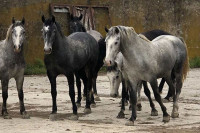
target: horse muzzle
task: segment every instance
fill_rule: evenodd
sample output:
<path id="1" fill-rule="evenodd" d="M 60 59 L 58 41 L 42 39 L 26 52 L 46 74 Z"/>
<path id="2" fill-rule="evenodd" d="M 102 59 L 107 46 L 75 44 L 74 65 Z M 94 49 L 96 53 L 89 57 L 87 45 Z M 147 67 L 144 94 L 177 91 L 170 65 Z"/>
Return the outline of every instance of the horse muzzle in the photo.
<path id="1" fill-rule="evenodd" d="M 44 53 L 47 54 L 51 54 L 52 50 L 52 48 L 44 48 Z"/>
<path id="2" fill-rule="evenodd" d="M 21 46 L 18 46 L 18 47 L 14 45 L 14 52 L 18 53 L 21 52 Z"/>
<path id="3" fill-rule="evenodd" d="M 106 66 L 112 66 L 112 61 L 110 60 L 105 60 L 104 63 Z"/>

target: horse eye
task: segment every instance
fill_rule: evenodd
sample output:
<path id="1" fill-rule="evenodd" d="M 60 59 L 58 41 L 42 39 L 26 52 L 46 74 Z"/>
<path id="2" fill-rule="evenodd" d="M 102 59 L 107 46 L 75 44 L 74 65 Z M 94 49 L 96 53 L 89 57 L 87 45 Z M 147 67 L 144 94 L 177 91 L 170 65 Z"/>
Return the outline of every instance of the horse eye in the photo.
<path id="1" fill-rule="evenodd" d="M 115 42 L 115 46 L 117 43 L 119 42 Z"/>
<path id="2" fill-rule="evenodd" d="M 116 76 L 116 79 L 120 78 L 118 77 L 120 76 Z"/>

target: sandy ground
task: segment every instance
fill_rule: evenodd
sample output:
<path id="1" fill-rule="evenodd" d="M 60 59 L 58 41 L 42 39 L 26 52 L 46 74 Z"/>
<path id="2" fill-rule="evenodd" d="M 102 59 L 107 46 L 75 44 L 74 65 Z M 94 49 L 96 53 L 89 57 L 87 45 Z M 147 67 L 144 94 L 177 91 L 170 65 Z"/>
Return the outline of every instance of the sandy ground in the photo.
<path id="1" fill-rule="evenodd" d="M 135 126 L 131 127 L 125 126 L 125 124 L 130 117 L 131 111 L 129 111 L 127 106 L 125 113 L 126 114 L 125 119 L 117 119 L 116 117 L 120 109 L 119 104 L 120 98 L 113 98 L 109 97 L 109 83 L 108 79 L 105 75 L 99 76 L 97 82 L 98 92 L 101 98 L 101 102 L 97 102 L 96 108 L 92 108 L 92 113 L 87 115 L 83 114 L 85 103 L 86 102 L 82 102 L 82 107 L 78 111 L 80 117 L 78 121 L 67 120 L 72 113 L 72 107 L 70 99 L 68 93 L 69 91 L 66 78 L 60 75 L 57 79 L 57 89 L 58 93 L 57 97 L 58 113 L 58 121 L 50 121 L 48 118 L 51 111 L 51 103 L 50 84 L 46 76 L 35 76 L 25 77 L 24 87 L 25 103 L 26 108 L 32 119 L 22 119 L 19 113 L 19 106 L 18 97 L 14 80 L 10 80 L 9 89 L 8 110 L 13 119 L 7 120 L 0 117 L 0 133 L 21 132 L 27 133 L 60 132 L 129 132 L 142 132 L 140 133 L 149 132 L 162 133 L 174 132 L 185 133 L 200 132 L 200 69 L 192 69 L 189 73 L 188 77 L 184 84 L 180 98 L 179 111 L 181 117 L 174 119 L 172 117 L 169 123 L 162 123 L 162 113 L 160 108 L 157 102 L 155 100 L 156 107 L 159 112 L 159 116 L 150 116 L 150 108 L 149 103 L 146 97 L 142 91 L 142 111 L 138 112 L 138 116 L 135 122 Z M 169 114 L 171 114 L 172 108 L 172 103 L 165 103 Z M 162 96 L 163 98 L 166 94 L 167 90 L 167 86 L 166 84 Z M 0 104 L 2 104 L 2 98 L 0 98 Z"/>

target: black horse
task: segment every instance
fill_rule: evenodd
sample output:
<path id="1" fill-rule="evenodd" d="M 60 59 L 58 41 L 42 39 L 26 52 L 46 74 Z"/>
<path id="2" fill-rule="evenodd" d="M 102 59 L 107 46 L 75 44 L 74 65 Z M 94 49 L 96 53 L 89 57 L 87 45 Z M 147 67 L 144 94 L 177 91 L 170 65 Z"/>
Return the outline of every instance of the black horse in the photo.
<path id="1" fill-rule="evenodd" d="M 95 67 L 95 71 L 93 80 L 92 84 L 93 88 L 93 92 L 94 96 L 92 94 L 92 105 L 95 105 L 95 101 L 93 100 L 100 101 L 100 99 L 97 93 L 96 85 L 96 81 L 98 74 L 98 73 L 100 69 L 103 65 L 103 60 L 105 57 L 106 46 L 104 42 L 106 40 L 104 40 L 99 32 L 92 30 L 91 30 L 87 33 L 89 34 L 95 38 L 98 42 L 99 48 L 99 57 L 97 62 L 97 66 Z M 82 16 L 83 18 L 82 14 L 78 17 L 71 14 L 70 16 L 70 20 L 69 25 L 70 33 L 79 32 L 87 32 L 85 28 L 81 22 Z M 75 75 L 76 77 L 76 83 L 78 90 L 78 94 L 77 103 L 76 101 L 78 107 L 79 106 L 81 105 L 81 98 L 82 100 L 81 93 L 81 84 L 80 77 L 79 75 Z M 85 83 L 84 85 L 84 95 L 82 96 L 85 96 L 86 92 Z M 83 78 L 82 80 L 84 80 Z"/>
<path id="2" fill-rule="evenodd" d="M 86 107 L 84 111 L 86 113 L 90 113 L 91 111 L 90 105 L 91 103 L 92 78 L 94 77 L 95 69 L 99 51 L 98 45 L 96 41 L 92 36 L 88 34 L 83 32 L 79 32 L 72 34 L 68 37 L 64 36 L 59 25 L 55 20 L 54 16 L 50 19 L 46 20 L 44 16 L 42 16 L 43 28 L 42 27 L 44 42 L 44 49 L 45 55 L 44 60 L 47 71 L 47 75 L 51 84 L 51 92 L 53 105 L 51 114 L 49 119 L 55 119 L 55 115 L 57 112 L 56 98 L 57 94 L 56 87 L 56 78 L 60 73 L 66 76 L 68 81 L 69 87 L 69 93 L 71 100 L 73 108 L 73 114 L 71 119 L 78 119 L 77 111 L 77 107 L 75 102 L 74 79 L 74 75 L 75 73 L 84 79 L 84 82 L 87 87 L 86 98 Z"/>

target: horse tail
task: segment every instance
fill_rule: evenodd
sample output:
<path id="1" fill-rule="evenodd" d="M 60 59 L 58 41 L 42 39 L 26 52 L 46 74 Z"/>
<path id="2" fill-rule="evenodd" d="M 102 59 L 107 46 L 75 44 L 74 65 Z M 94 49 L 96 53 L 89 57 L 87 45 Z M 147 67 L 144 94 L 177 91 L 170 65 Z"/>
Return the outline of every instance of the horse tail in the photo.
<path id="1" fill-rule="evenodd" d="M 189 70 L 189 59 L 187 46 L 183 38 L 180 38 L 180 40 L 184 43 L 186 50 L 186 58 L 183 65 L 182 73 L 183 75 L 182 80 L 183 82 L 186 78 L 187 74 Z"/>

